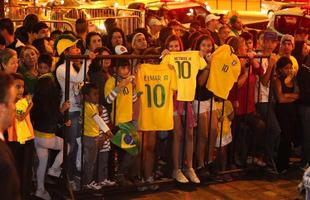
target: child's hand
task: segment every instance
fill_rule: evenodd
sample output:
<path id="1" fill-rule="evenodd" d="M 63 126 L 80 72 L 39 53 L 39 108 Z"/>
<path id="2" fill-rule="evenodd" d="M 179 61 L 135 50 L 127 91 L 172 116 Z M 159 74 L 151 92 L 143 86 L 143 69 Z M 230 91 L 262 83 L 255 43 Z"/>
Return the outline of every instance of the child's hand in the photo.
<path id="1" fill-rule="evenodd" d="M 71 107 L 71 104 L 69 100 L 67 100 L 67 101 L 63 103 L 61 108 L 61 112 L 65 112 L 67 110 Z"/>
<path id="2" fill-rule="evenodd" d="M 67 127 L 71 127 L 72 123 L 72 122 L 73 121 L 69 120 L 63 124 Z"/>
<path id="3" fill-rule="evenodd" d="M 110 131 L 112 130 L 107 130 L 109 131 L 105 132 L 104 136 L 105 134 L 109 140 L 110 139 L 114 136 L 112 132 Z"/>
<path id="4" fill-rule="evenodd" d="M 219 123 L 220 122 L 223 122 L 224 118 L 224 116 L 222 116 L 218 118 Z"/>
<path id="5" fill-rule="evenodd" d="M 164 58 L 165 56 L 170 54 L 170 51 L 167 49 L 163 50 L 163 52 L 161 54 L 160 58 Z"/>
<path id="6" fill-rule="evenodd" d="M 95 58 L 97 58 L 95 57 L 99 54 L 98 53 L 94 53 L 90 51 L 88 54 L 89 58 L 89 59 L 93 60 Z"/>
<path id="7" fill-rule="evenodd" d="M 26 117 L 25 113 L 21 114 L 16 114 L 16 117 L 18 121 L 23 121 Z"/>
<path id="8" fill-rule="evenodd" d="M 131 81 L 130 79 L 123 79 L 122 81 L 118 83 L 117 87 L 120 89 L 121 89 L 128 85 Z"/>

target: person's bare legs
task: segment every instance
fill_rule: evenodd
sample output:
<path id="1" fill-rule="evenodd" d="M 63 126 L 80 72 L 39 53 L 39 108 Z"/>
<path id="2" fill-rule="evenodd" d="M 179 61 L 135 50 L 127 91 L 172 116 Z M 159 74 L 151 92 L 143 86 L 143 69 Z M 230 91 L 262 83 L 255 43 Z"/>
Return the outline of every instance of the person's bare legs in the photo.
<path id="1" fill-rule="evenodd" d="M 207 117 L 206 112 L 204 113 L 199 114 L 198 131 L 197 148 L 197 164 L 198 168 L 200 167 L 204 167 L 205 156 L 206 152 L 207 132 Z"/>
<path id="2" fill-rule="evenodd" d="M 217 135 L 217 128 L 218 124 L 217 111 L 212 111 L 210 115 L 210 112 L 207 112 L 206 124 L 207 136 L 207 142 L 209 142 L 208 151 L 208 156 L 207 163 L 211 163 L 213 161 L 215 153 L 215 146 Z M 209 127 L 210 121 L 210 117 L 211 115 L 211 128 L 210 128 Z M 208 134 L 209 130 L 210 129 L 210 135 L 209 132 Z M 209 140 L 211 141 L 208 141 Z"/>
<path id="3" fill-rule="evenodd" d="M 178 114 L 177 116 L 174 116 L 174 128 L 173 139 L 173 143 L 172 147 L 173 163 L 174 170 L 176 170 L 180 168 L 179 166 L 180 150 L 181 139 L 183 134 L 182 131 L 182 127 L 181 118 Z"/>
<path id="4" fill-rule="evenodd" d="M 144 160 L 144 176 L 146 179 L 152 176 L 153 172 L 155 156 L 154 150 L 155 152 L 156 138 L 156 132 L 154 131 L 148 131 L 143 133 L 144 135 L 144 156 L 143 154 Z"/>

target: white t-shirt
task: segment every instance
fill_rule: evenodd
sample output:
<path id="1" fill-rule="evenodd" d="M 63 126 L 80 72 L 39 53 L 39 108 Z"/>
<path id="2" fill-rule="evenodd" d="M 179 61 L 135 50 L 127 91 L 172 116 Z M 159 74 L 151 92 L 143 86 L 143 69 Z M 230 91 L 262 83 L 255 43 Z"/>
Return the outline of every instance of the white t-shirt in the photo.
<path id="1" fill-rule="evenodd" d="M 70 87 L 69 85 L 70 90 L 69 94 L 69 98 L 71 105 L 69 112 L 81 111 L 81 104 L 80 85 L 84 79 L 84 69 L 85 65 L 83 60 L 83 62 L 79 71 L 80 72 L 76 72 L 71 61 L 70 66 Z M 61 103 L 63 103 L 65 99 L 65 80 L 66 68 L 66 64 L 64 63 L 59 66 L 56 71 L 56 76 L 61 88 L 62 92 L 62 99 Z M 86 64 L 86 75 L 87 73 L 89 68 L 90 62 L 91 61 L 87 61 Z"/>

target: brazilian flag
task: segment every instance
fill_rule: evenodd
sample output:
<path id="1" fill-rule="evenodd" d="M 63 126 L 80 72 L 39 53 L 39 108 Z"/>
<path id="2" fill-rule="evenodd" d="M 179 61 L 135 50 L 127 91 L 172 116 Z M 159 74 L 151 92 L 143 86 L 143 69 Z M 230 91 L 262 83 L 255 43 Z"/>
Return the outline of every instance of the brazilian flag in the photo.
<path id="1" fill-rule="evenodd" d="M 132 155 L 137 155 L 139 152 L 139 138 L 137 132 L 137 131 L 134 126 L 133 123 L 129 122 L 125 123 L 122 123 L 118 125 L 119 130 L 118 130 L 116 134 L 112 137 L 111 142 L 115 145 L 123 149 Z"/>

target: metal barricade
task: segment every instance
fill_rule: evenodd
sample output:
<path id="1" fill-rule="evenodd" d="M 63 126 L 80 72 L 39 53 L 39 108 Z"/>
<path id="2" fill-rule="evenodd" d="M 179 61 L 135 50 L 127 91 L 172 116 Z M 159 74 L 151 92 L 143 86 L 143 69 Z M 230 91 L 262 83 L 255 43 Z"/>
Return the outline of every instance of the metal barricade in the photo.
<path id="1" fill-rule="evenodd" d="M 88 59 L 88 56 L 67 56 L 65 60 L 66 65 L 65 78 L 65 92 L 64 90 L 65 101 L 69 100 L 70 87 L 70 61 L 76 59 L 80 59 L 84 60 L 84 79 L 81 83 L 86 81 L 86 59 Z M 139 55 L 112 55 L 104 56 L 100 55 L 102 56 L 97 56 L 97 58 L 102 59 L 139 59 L 137 60 L 146 59 L 159 59 L 160 55 L 147 55 L 143 56 Z M 217 137 L 219 137 L 219 144 L 218 151 L 221 152 L 222 145 L 223 127 L 223 122 L 221 122 L 219 131 Z M 209 176 L 213 177 L 219 175 L 219 174 L 232 173 L 244 170 L 245 169 L 239 169 L 235 170 L 229 170 L 221 171 L 217 174 L 212 174 Z M 64 146 L 64 152 L 67 152 L 67 147 L 66 143 L 69 132 L 70 127 L 65 127 Z M 207 141 L 208 148 L 207 149 L 205 162 L 207 163 L 212 159 L 209 156 L 209 149 L 214 147 L 210 147 L 210 139 Z M 212 120 L 213 121 L 211 113 L 208 120 L 209 124 L 207 132 L 208 132 L 208 139 L 210 137 Z M 152 184 L 172 183 L 172 179 L 168 179 L 165 181 L 156 181 Z M 225 109 L 223 100 L 221 100 L 221 108 L 217 108 L 224 114 Z M 212 111 L 213 104 L 215 103 L 213 98 L 211 98 L 209 111 Z M 65 171 L 67 168 L 68 163 L 67 160 L 67 155 L 64 155 Z M 263 58 L 268 58 L 268 56 L 254 56 L 260 59 L 260 66 Z M 69 120 L 69 113 L 67 110 L 65 113 L 65 120 Z M 141 184 L 137 184 L 132 187 L 151 185 L 148 183 Z M 246 99 L 246 105 L 248 102 L 249 94 L 248 91 L 245 97 Z M 217 158 L 221 163 L 222 156 L 218 153 Z M 246 90 L 249 90 L 249 86 L 250 82 L 247 82 Z M 116 191 L 122 189 L 119 187 L 112 188 Z M 266 120 L 264 120 L 268 128 L 268 115 Z M 81 115 L 82 120 L 80 121 L 84 122 L 84 114 Z M 80 133 L 83 139 L 83 127 Z M 235 151 L 236 146 L 232 148 L 232 152 L 234 155 L 234 149 Z M 242 56 L 238 57 L 246 59 L 249 57 Z M 183 145 L 185 144 L 186 136 L 183 139 Z M 140 163 L 142 169 L 143 164 L 142 159 Z M 255 157 L 255 152 L 252 152 L 252 156 Z M 258 93 L 260 93 L 260 87 L 258 87 Z M 186 125 L 184 125 L 183 129 L 186 130 Z M 82 113 L 84 113 L 84 107 L 83 105 Z M 143 145 L 143 134 L 142 136 L 142 147 Z M 198 115 L 200 108 L 198 105 Z M 141 153 L 143 156 L 143 147 Z M 258 79 L 258 83 L 260 83 L 260 79 Z M 182 156 L 184 159 L 184 151 Z M 271 80 L 269 87 L 271 87 Z M 250 73 L 250 67 L 248 69 Z M 231 129 L 235 129 L 232 126 Z M 234 141 L 234 135 L 232 139 Z M 83 167 L 82 169 L 82 175 L 83 173 Z M 266 102 L 269 104 L 271 102 Z M 247 112 L 248 107 L 246 107 Z M 198 144 L 194 144 L 195 146 Z M 83 178 L 81 181 L 83 182 Z"/>
<path id="2" fill-rule="evenodd" d="M 55 30 L 68 31 L 74 31 L 72 24 L 66 21 L 62 20 L 41 20 L 41 21 L 46 23 L 48 26 L 51 32 Z M 19 19 L 14 19 L 12 20 L 15 25 L 14 27 L 17 27 L 22 26 L 23 22 L 23 20 Z"/>

